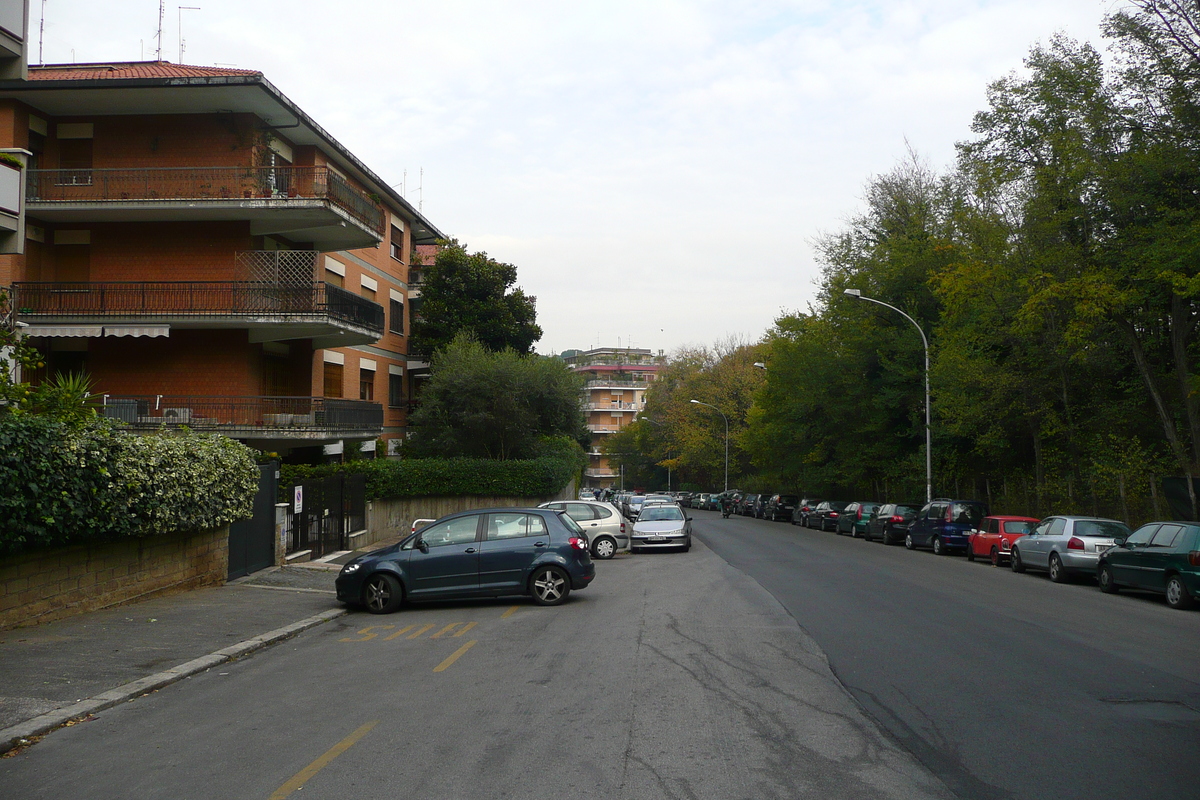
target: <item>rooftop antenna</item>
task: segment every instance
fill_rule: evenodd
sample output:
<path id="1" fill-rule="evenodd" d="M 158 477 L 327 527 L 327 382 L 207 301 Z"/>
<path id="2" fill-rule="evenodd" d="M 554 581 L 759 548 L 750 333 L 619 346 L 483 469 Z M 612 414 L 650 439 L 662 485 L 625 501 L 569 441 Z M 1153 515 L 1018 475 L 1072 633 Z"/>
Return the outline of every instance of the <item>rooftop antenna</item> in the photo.
<path id="1" fill-rule="evenodd" d="M 423 214 L 423 167 L 420 168 L 419 185 L 419 190 L 420 196 L 419 198 L 418 211 Z"/>
<path id="2" fill-rule="evenodd" d="M 179 63 L 184 64 L 184 54 L 186 42 L 182 35 L 182 10 L 203 10 L 199 7 L 191 7 L 179 6 L 178 9 L 178 41 Z"/>
<path id="3" fill-rule="evenodd" d="M 42 0 L 41 5 L 41 16 L 39 32 L 39 43 L 38 58 L 39 64 L 44 65 L 43 51 L 44 39 L 45 16 L 46 0 Z"/>
<path id="4" fill-rule="evenodd" d="M 158 41 L 158 45 L 156 53 L 156 61 L 162 62 L 162 46 L 163 24 L 165 9 L 165 0 L 159 0 L 158 28 L 156 36 Z"/>

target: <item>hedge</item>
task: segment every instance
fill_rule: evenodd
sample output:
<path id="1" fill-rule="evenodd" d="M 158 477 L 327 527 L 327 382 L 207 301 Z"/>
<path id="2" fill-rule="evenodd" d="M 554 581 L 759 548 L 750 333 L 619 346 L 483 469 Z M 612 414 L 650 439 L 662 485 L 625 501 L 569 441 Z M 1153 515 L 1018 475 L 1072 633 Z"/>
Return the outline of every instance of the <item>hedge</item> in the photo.
<path id="1" fill-rule="evenodd" d="M 556 442 L 543 447 L 545 454 L 533 459 L 500 461 L 474 458 L 436 458 L 359 460 L 318 466 L 286 465 L 281 467 L 281 499 L 287 501 L 286 488 L 302 481 L 339 474 L 362 474 L 366 476 L 367 499 L 379 499 L 428 496 L 470 496 L 543 497 L 557 494 L 582 468 L 587 461 L 578 445 L 564 446 Z"/>
<path id="2" fill-rule="evenodd" d="M 97 418 L 81 425 L 71 425 L 48 417 L 25 414 L 0 414 L 0 555 L 29 549 L 216 527 L 250 515 L 259 475 L 251 449 L 219 435 L 198 435 L 185 430 L 141 437 L 120 430 L 116 423 Z"/>

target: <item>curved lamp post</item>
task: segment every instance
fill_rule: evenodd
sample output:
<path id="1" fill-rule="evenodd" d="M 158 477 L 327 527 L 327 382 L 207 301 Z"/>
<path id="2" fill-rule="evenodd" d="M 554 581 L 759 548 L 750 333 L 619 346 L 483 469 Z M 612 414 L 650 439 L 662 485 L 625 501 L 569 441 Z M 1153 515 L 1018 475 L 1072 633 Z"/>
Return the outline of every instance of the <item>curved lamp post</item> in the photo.
<path id="1" fill-rule="evenodd" d="M 728 477 L 729 455 L 729 428 L 728 417 L 720 409 L 713 405 L 693 399 L 689 403 L 705 406 L 717 411 L 723 417 L 725 424 L 725 466 L 724 491 L 728 492 Z"/>
<path id="2" fill-rule="evenodd" d="M 925 361 L 924 365 L 925 379 L 925 424 L 927 492 L 926 499 L 927 503 L 932 501 L 932 466 L 931 443 L 930 402 L 929 364 L 929 346 L 925 333 L 917 322 L 901 309 L 878 300 L 864 296 L 859 289 L 845 289 L 844 294 L 852 297 L 881 305 L 900 314 L 917 328 L 924 346 Z"/>

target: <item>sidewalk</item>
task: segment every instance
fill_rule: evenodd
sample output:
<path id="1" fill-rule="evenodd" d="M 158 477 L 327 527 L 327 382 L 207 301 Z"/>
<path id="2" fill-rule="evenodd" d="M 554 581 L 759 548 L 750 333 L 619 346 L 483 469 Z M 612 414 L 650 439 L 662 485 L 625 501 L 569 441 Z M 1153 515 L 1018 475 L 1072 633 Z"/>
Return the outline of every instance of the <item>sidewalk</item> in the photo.
<path id="1" fill-rule="evenodd" d="M 264 570 L 220 587 L 206 588 L 89 613 L 43 625 L 0 632 L 0 753 L 76 718 L 107 708 L 283 639 L 346 613 L 346 608 L 335 600 L 334 586 L 338 565 L 313 563 Z"/>

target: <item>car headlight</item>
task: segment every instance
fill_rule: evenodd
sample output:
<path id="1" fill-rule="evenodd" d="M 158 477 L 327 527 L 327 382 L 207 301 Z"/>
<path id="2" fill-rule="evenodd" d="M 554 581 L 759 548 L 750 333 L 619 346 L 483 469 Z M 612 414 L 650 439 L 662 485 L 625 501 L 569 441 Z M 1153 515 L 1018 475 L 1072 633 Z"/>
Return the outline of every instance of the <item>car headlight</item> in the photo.
<path id="1" fill-rule="evenodd" d="M 350 563 L 345 565 L 342 569 L 342 574 L 350 574 L 355 572 L 360 569 L 362 565 L 359 563 Z"/>

